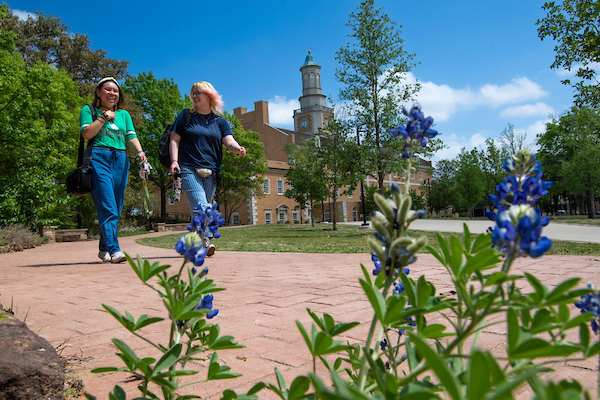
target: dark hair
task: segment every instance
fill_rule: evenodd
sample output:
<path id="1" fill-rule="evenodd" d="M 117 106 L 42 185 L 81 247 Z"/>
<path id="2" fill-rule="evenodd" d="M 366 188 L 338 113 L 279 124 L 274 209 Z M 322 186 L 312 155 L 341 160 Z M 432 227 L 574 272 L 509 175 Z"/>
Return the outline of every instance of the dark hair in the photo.
<path id="1" fill-rule="evenodd" d="M 112 82 L 116 84 L 118 88 L 119 94 L 119 100 L 115 106 L 115 110 L 125 109 L 126 102 L 121 88 L 117 81 L 114 78 L 110 77 L 108 78 L 103 78 L 96 87 L 94 91 L 94 99 L 93 103 L 92 103 L 94 107 L 99 108 L 101 104 L 100 98 L 98 97 L 97 90 L 102 88 L 107 82 Z"/>

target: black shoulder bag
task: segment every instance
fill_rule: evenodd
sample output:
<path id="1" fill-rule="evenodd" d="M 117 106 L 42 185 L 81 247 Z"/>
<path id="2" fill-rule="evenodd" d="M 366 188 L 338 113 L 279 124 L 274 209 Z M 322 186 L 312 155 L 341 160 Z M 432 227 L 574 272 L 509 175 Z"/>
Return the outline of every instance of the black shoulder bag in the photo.
<path id="1" fill-rule="evenodd" d="M 70 195 L 81 196 L 85 195 L 91 192 L 92 188 L 92 180 L 91 173 L 93 168 L 91 165 L 91 153 L 95 137 L 90 140 L 84 155 L 83 147 L 84 149 L 84 139 L 82 135 L 80 135 L 80 142 L 78 156 L 78 167 L 67 175 L 66 182 L 67 193 Z M 93 121 L 97 120 L 97 115 L 95 107 L 89 105 Z"/>

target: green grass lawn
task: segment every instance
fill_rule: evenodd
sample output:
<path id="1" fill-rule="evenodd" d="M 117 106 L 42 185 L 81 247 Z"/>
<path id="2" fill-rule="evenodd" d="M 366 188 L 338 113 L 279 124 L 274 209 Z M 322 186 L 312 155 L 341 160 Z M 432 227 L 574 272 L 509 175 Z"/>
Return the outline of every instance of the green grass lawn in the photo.
<path id="1" fill-rule="evenodd" d="M 345 225 L 337 225 L 337 231 L 331 230 L 332 225 L 317 224 L 314 229 L 311 225 L 273 224 L 238 227 L 224 227 L 219 230 L 223 237 L 212 240 L 219 250 L 228 251 L 275 252 L 324 253 L 370 253 L 366 240 L 373 235 L 373 229 L 362 229 L 357 226 Z M 548 255 L 600 255 L 600 244 L 555 241 Z M 145 237 L 135 240 L 140 244 L 163 248 L 174 248 L 176 242 L 184 232 L 179 232 L 175 234 L 151 238 Z M 438 243 L 434 232 L 418 231 L 409 231 L 409 236 L 427 236 L 429 245 L 438 248 Z M 449 238 L 451 233 L 441 233 L 444 237 Z"/>

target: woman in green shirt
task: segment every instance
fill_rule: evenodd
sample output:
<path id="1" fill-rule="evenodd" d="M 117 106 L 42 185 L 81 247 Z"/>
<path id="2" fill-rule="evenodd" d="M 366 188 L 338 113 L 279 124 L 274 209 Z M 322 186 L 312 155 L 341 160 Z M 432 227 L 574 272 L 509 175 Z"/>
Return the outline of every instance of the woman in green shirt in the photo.
<path id="1" fill-rule="evenodd" d="M 93 120 L 90 106 L 83 106 L 80 115 L 80 130 L 83 137 L 88 140 L 88 146 L 93 145 L 91 156 L 92 174 L 92 190 L 91 194 L 96 207 L 100 229 L 99 258 L 104 262 L 111 262 L 116 263 L 125 261 L 125 257 L 119 246 L 118 239 L 118 223 L 122 210 L 130 163 L 125 151 L 127 141 L 134 146 L 141 163 L 148 160 L 136 135 L 130 114 L 123 107 L 123 94 L 117 81 L 111 77 L 101 79 L 96 88 L 93 106 L 96 110 L 97 119 Z"/>

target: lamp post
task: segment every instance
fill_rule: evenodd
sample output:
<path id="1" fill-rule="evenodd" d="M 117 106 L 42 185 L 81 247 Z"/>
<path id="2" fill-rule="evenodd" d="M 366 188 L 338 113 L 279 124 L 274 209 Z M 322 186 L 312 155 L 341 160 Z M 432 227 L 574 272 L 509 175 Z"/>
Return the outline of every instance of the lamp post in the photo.
<path id="1" fill-rule="evenodd" d="M 429 214 L 431 214 L 431 197 L 430 199 L 431 193 L 431 189 L 430 178 L 428 178 L 423 181 L 428 187 L 428 191 L 427 204 Z"/>
<path id="2" fill-rule="evenodd" d="M 361 179 L 360 182 L 360 188 L 363 216 L 363 222 L 360 226 L 367 226 L 369 225 L 367 221 L 366 210 L 365 200 L 364 196 L 364 192 L 363 179 Z M 360 152 L 360 133 L 365 131 L 361 131 L 357 125 L 357 145 Z"/>

